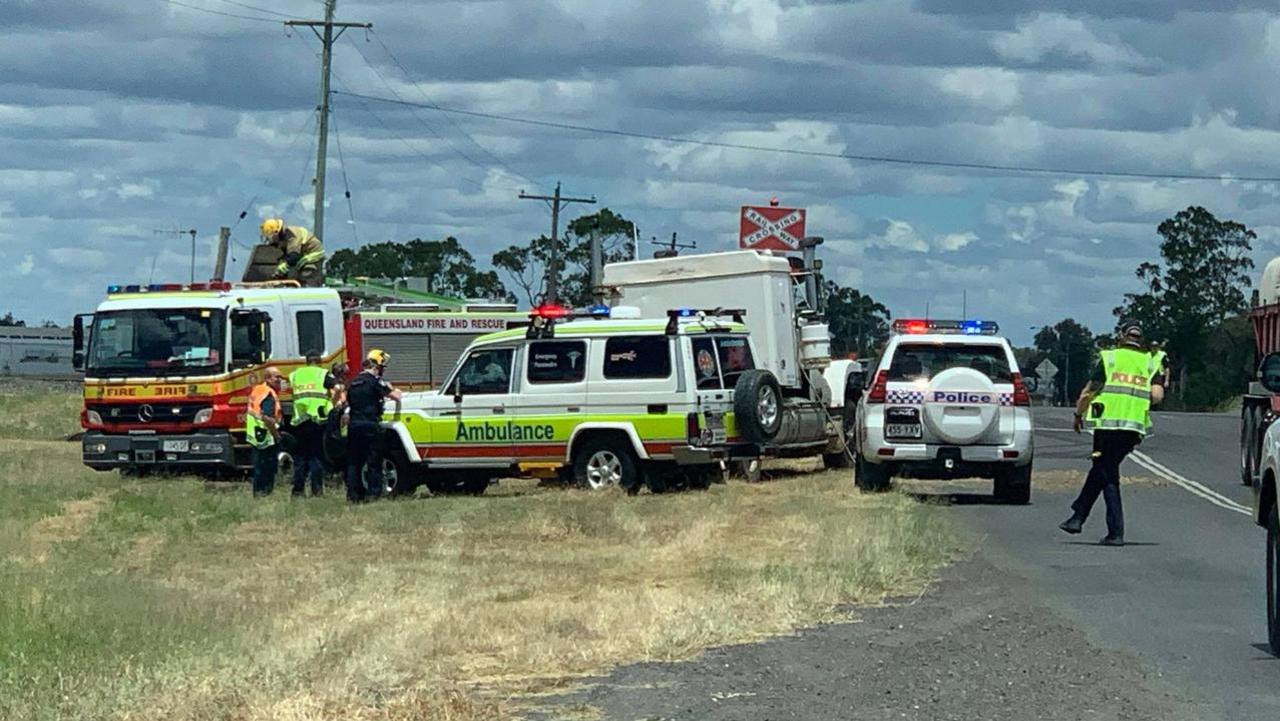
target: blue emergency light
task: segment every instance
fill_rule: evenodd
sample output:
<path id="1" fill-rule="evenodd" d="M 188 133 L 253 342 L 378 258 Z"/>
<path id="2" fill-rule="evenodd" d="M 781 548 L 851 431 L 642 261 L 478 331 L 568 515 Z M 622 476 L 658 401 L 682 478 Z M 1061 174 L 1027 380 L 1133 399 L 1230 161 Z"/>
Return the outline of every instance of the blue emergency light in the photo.
<path id="1" fill-rule="evenodd" d="M 611 308 L 606 305 L 597 305 L 586 308 L 586 313 L 591 316 L 596 317 L 609 317 L 611 314 Z"/>

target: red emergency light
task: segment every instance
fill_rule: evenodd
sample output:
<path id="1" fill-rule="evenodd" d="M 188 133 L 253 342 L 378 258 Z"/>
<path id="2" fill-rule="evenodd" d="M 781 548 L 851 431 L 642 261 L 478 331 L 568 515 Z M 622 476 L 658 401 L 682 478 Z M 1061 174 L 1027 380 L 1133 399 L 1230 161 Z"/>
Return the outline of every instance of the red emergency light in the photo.
<path id="1" fill-rule="evenodd" d="M 532 309 L 531 316 L 536 318 L 553 319 L 561 319 L 566 318 L 572 315 L 572 310 L 566 307 L 552 304 L 543 304 Z"/>

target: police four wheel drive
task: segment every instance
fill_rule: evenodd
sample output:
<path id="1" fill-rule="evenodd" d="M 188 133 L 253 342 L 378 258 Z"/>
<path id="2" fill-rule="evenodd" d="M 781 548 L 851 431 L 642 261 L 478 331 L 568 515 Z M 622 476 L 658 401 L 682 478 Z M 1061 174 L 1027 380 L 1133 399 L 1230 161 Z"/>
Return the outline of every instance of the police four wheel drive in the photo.
<path id="1" fill-rule="evenodd" d="M 405 394 L 399 416 L 384 419 L 390 487 L 394 493 L 411 492 L 422 483 L 435 492 L 481 493 L 493 479 L 518 475 L 570 480 L 592 489 L 618 485 L 633 494 L 646 484 L 654 493 L 681 487 L 706 488 L 720 473 L 722 460 L 757 455 L 759 446 L 776 436 L 781 425 L 781 391 L 771 372 L 756 369 L 756 355 L 740 311 L 670 310 L 666 319 L 641 319 L 638 308 L 594 308 L 589 317 L 576 316 L 560 307 L 535 308 L 529 328 L 492 333 L 475 341 L 439 391 Z"/>
<path id="2" fill-rule="evenodd" d="M 994 479 L 995 496 L 1020 505 L 1030 501 L 1033 449 L 1030 398 L 1007 340 L 999 337 L 996 323 L 976 321 L 898 320 L 883 354 L 868 375 L 868 385 L 857 409 L 855 481 L 862 490 L 884 490 L 894 476 L 930 479 L 981 477 Z"/>

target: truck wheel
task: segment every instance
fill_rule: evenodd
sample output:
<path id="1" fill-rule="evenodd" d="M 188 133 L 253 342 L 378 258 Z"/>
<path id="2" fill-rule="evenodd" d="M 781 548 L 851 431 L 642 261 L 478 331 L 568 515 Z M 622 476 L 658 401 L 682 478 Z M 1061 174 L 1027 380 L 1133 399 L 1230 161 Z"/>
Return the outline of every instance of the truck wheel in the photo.
<path id="1" fill-rule="evenodd" d="M 1266 560 L 1266 581 L 1267 587 L 1266 616 L 1269 646 L 1273 654 L 1280 655 L 1280 607 L 1280 505 L 1273 502 L 1268 514 Z"/>
<path id="2" fill-rule="evenodd" d="M 839 452 L 831 453 L 824 453 L 822 457 L 824 468 L 829 469 L 843 469 L 852 467 L 853 463 L 852 458 L 855 446 L 856 432 L 856 408 L 852 405 L 850 400 L 846 398 L 846 404 L 843 410 L 841 421 L 842 448 Z"/>
<path id="3" fill-rule="evenodd" d="M 1002 469 L 998 471 L 994 481 L 994 495 L 996 499 L 1005 503 L 1017 505 L 1025 505 L 1030 502 L 1031 488 L 1032 464 L 1028 462 L 1025 466 Z"/>
<path id="4" fill-rule="evenodd" d="M 730 475 L 735 478 L 749 482 L 759 482 L 762 478 L 762 461 L 758 458 L 750 458 L 741 460 L 732 461 L 730 467 Z"/>
<path id="5" fill-rule="evenodd" d="M 891 476 L 888 469 L 881 464 L 869 464 L 860 454 L 855 456 L 854 480 L 856 487 L 865 492 L 876 493 L 888 490 L 890 486 Z"/>
<path id="6" fill-rule="evenodd" d="M 737 427 L 744 438 L 752 443 L 763 444 L 768 442 L 776 436 L 781 427 L 783 403 L 780 388 L 772 373 L 757 369 L 744 372 L 739 378 L 734 389 L 734 408 Z"/>
<path id="7" fill-rule="evenodd" d="M 575 480 L 581 487 L 593 490 L 603 490 L 617 485 L 627 490 L 639 485 L 638 465 L 629 443 L 615 436 L 596 436 L 585 440 L 579 447 L 574 455 L 573 467 Z"/>
<path id="8" fill-rule="evenodd" d="M 1254 473 L 1254 453 L 1256 432 L 1255 431 L 1253 409 L 1247 406 L 1242 410 L 1241 423 L 1240 450 L 1240 461 L 1241 481 L 1243 485 L 1252 485 Z"/>

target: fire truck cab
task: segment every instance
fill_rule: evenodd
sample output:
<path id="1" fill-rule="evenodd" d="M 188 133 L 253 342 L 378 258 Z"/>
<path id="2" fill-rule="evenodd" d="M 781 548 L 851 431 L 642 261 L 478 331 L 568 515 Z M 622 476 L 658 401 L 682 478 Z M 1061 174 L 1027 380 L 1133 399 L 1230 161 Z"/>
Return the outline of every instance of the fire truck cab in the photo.
<path id="1" fill-rule="evenodd" d="M 84 373 L 83 462 L 94 469 L 243 470 L 250 466 L 251 452 L 243 434 L 249 393 L 268 364 L 279 368 L 286 375 L 304 363 L 307 353 L 319 353 L 324 366 L 350 358 L 353 373 L 359 370 L 358 360 L 373 347 L 391 353 L 388 380 L 409 391 L 437 388 L 470 342 L 481 335 L 528 324 L 528 317 L 507 304 L 458 301 L 452 308 L 416 303 L 396 303 L 366 306 L 332 288 L 304 288 L 289 280 L 258 283 L 212 283 L 109 286 L 107 298 L 94 313 L 76 317 L 73 334 L 74 365 Z M 292 413 L 291 393 L 287 387 L 280 396 L 286 420 Z"/>
<path id="2" fill-rule="evenodd" d="M 84 371 L 83 460 L 94 469 L 166 467 L 172 469 L 243 467 L 249 464 L 249 448 L 244 439 L 244 419 L 250 388 L 259 382 L 261 370 L 270 363 L 286 374 L 302 364 L 307 353 L 319 353 L 325 366 L 345 356 L 345 334 L 342 304 L 336 291 L 322 288 L 301 288 L 289 283 L 235 284 L 218 282 L 188 285 L 110 286 L 107 298 L 92 316 L 76 317 L 74 343 L 76 366 Z M 288 389 L 281 396 L 286 415 L 291 407 Z"/>

